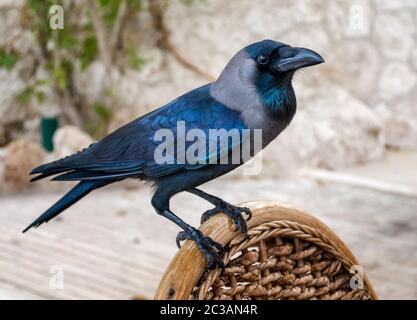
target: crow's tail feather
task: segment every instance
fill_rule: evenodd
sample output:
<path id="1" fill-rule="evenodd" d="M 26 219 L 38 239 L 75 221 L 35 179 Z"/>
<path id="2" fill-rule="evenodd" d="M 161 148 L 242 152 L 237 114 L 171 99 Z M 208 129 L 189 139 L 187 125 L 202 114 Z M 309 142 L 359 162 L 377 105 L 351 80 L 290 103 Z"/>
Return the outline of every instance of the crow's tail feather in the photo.
<path id="1" fill-rule="evenodd" d="M 47 222 L 75 203 L 86 195 L 93 190 L 103 186 L 110 182 L 102 182 L 82 181 L 74 187 L 53 205 L 26 228 L 23 230 L 23 234 L 28 230 L 33 227 L 35 228 L 42 224 L 42 223 Z"/>

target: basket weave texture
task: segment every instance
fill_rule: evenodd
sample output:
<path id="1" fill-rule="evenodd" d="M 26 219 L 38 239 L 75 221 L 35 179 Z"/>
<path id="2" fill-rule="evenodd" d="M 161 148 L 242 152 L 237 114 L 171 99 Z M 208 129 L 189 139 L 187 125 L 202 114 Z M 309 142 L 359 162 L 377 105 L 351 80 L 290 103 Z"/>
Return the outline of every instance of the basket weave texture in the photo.
<path id="1" fill-rule="evenodd" d="M 290 221 L 274 221 L 257 226 L 249 231 L 249 238 L 244 241 L 240 235 L 231 241 L 230 247 L 225 254 L 224 259 L 226 266 L 224 271 L 218 269 L 203 275 L 198 284 L 193 290 L 191 299 L 209 300 L 214 299 L 226 300 L 257 299 L 320 299 L 333 300 L 344 299 L 364 300 L 372 298 L 366 288 L 351 289 L 350 284 L 353 275 L 349 272 L 354 263 L 344 256 L 331 241 L 313 229 Z"/>
<path id="2" fill-rule="evenodd" d="M 190 299 L 208 300 L 219 299 L 231 300 L 268 299 L 326 299 L 330 300 L 345 299 L 354 300 L 377 299 L 377 296 L 368 277 L 350 250 L 334 232 L 318 219 L 300 210 L 271 201 L 252 201 L 240 205 L 252 209 L 252 218 L 248 223 L 248 238 L 244 238 L 235 228 L 231 220 L 223 214 L 214 215 L 199 228 L 202 232 L 221 244 L 226 248 L 223 258 L 226 266 L 224 270 L 218 268 L 207 272 L 205 259 L 193 241 L 186 241 L 168 266 L 155 294 L 155 299 L 177 300 Z"/>

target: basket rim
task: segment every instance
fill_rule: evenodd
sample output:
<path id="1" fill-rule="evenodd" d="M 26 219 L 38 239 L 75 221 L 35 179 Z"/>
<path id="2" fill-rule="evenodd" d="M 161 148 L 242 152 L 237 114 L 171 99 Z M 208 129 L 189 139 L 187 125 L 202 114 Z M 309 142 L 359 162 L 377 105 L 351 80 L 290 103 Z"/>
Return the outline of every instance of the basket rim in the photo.
<path id="1" fill-rule="evenodd" d="M 198 228 L 206 235 L 211 237 L 223 245 L 231 243 L 232 248 L 251 240 L 256 242 L 256 234 L 260 232 L 267 227 L 288 228 L 294 231 L 294 238 L 301 238 L 310 235 L 309 240 L 322 247 L 327 245 L 324 249 L 334 255 L 347 267 L 359 264 L 357 260 L 345 243 L 323 222 L 309 214 L 293 207 L 274 201 L 252 201 L 239 204 L 250 208 L 253 214 L 248 226 L 250 237 L 245 241 L 239 232 L 235 231 L 230 219 L 225 214 L 217 214 Z M 205 270 L 205 261 L 193 241 L 186 241 L 174 257 L 165 272 L 156 291 L 154 299 L 163 300 L 184 300 L 188 299 L 192 291 Z M 364 283 L 372 299 L 378 299 L 375 291 L 365 271 L 364 273 Z M 214 280 L 219 274 L 221 270 L 212 270 L 203 284 L 209 285 L 208 280 Z"/>

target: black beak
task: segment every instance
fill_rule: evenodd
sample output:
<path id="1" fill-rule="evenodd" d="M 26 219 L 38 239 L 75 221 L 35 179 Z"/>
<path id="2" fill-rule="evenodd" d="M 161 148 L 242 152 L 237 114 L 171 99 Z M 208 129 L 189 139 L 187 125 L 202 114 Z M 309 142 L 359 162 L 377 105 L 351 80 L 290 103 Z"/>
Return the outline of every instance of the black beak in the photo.
<path id="1" fill-rule="evenodd" d="M 302 68 L 319 64 L 324 63 L 324 59 L 320 55 L 314 51 L 306 48 L 296 47 L 292 48 L 293 56 L 281 59 L 278 63 L 276 67 L 275 67 L 277 71 L 281 72 L 285 72 Z"/>

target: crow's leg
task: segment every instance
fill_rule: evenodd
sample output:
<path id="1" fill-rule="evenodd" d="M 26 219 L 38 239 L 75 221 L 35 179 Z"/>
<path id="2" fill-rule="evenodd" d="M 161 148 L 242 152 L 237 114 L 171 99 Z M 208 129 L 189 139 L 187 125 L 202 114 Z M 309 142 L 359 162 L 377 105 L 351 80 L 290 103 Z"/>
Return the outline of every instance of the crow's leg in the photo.
<path id="1" fill-rule="evenodd" d="M 232 219 L 236 226 L 236 230 L 240 230 L 247 237 L 247 225 L 245 220 L 242 214 L 244 213 L 248 215 L 247 220 L 251 218 L 252 214 L 250 209 L 245 207 L 238 207 L 231 204 L 215 196 L 208 194 L 201 190 L 196 188 L 192 188 L 187 190 L 187 191 L 196 195 L 202 198 L 215 205 L 215 208 L 208 210 L 204 212 L 201 218 L 201 224 L 207 220 L 212 216 L 218 213 L 223 212 Z"/>
<path id="2" fill-rule="evenodd" d="M 193 227 L 186 223 L 172 212 L 167 205 L 161 205 L 160 199 L 155 199 L 155 195 L 152 200 L 152 204 L 154 207 L 157 213 L 170 220 L 176 224 L 185 231 L 178 232 L 176 240 L 177 245 L 180 249 L 180 241 L 187 240 L 191 240 L 195 242 L 197 246 L 201 253 L 205 256 L 207 263 L 207 268 L 212 269 L 216 267 L 224 268 L 224 264 L 222 259 L 219 254 L 224 252 L 223 246 L 215 241 L 209 237 L 205 236 L 197 229 Z"/>

